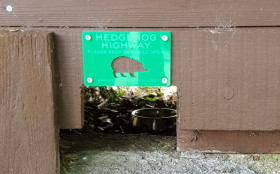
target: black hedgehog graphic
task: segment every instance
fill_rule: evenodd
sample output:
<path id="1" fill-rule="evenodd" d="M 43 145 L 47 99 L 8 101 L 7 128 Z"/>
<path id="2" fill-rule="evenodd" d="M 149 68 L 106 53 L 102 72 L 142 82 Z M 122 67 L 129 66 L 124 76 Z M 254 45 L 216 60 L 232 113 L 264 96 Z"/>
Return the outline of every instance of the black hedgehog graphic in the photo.
<path id="1" fill-rule="evenodd" d="M 115 78 L 119 78 L 116 75 L 116 73 L 120 73 L 122 77 L 126 77 L 123 73 L 125 72 L 130 73 L 131 77 L 137 77 L 133 74 L 136 72 L 138 72 L 149 71 L 146 69 L 144 69 L 143 64 L 140 62 L 132 59 L 128 57 L 122 56 L 123 57 L 118 57 L 112 61 L 112 67 L 114 71 L 113 73 L 114 73 Z"/>

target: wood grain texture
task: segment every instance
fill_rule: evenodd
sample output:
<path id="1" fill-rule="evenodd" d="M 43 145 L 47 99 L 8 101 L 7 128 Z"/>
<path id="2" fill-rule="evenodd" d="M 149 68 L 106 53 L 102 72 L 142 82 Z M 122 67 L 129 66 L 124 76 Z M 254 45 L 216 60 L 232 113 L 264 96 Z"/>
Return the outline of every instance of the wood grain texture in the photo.
<path id="1" fill-rule="evenodd" d="M 83 88 L 83 73 L 82 50 L 81 37 L 82 29 L 70 29 L 66 30 L 62 29 L 48 29 L 48 31 L 56 33 L 54 37 L 56 54 L 55 57 L 56 71 L 56 85 L 58 102 L 59 124 L 60 128 L 65 129 L 77 129 L 82 128 L 83 124 L 84 112 L 83 103 L 84 105 L 82 86 Z"/>
<path id="2" fill-rule="evenodd" d="M 243 29 L 171 29 L 172 35 L 172 84 L 178 86 L 179 94 L 179 117 L 178 124 L 185 128 L 192 129 L 217 130 L 272 130 L 279 129 L 280 125 L 279 109 L 280 97 L 280 80 L 277 75 L 280 74 L 280 60 L 278 57 L 280 54 L 280 28 L 253 29 L 245 28 Z M 72 29 L 66 30 L 60 29 L 52 30 L 56 35 L 57 47 L 60 51 L 58 57 L 59 76 L 61 77 L 61 95 L 63 99 L 61 103 L 62 107 L 60 121 L 62 128 L 79 128 L 82 124 L 79 114 L 81 113 L 80 98 L 80 88 L 83 82 L 82 67 L 82 48 L 80 39 L 83 29 Z"/>
<path id="3" fill-rule="evenodd" d="M 188 130 L 180 129 L 177 133 L 177 147 L 181 150 L 185 151 L 192 150 L 197 150 L 206 151 L 212 153 L 280 153 L 280 131 L 209 131 L 205 130 L 205 131 Z"/>
<path id="4" fill-rule="evenodd" d="M 174 63 L 177 69 L 181 70 L 182 72 L 173 71 L 177 76 L 181 77 L 181 81 L 175 81 L 179 91 L 179 116 L 178 123 L 181 128 L 187 129 L 210 130 L 280 130 L 280 80 L 279 76 L 280 72 L 280 28 L 267 28 L 265 29 L 238 29 L 216 30 L 195 30 L 195 29 L 179 33 L 184 40 L 180 50 L 180 57 L 173 57 Z"/>
<path id="5" fill-rule="evenodd" d="M 279 107 L 280 99 L 280 80 L 277 75 L 280 74 L 280 59 L 278 58 L 280 54 L 280 28 L 272 28 L 212 29 L 149 29 L 141 28 L 136 31 L 159 30 L 168 30 L 172 32 L 172 84 L 178 86 L 179 94 L 179 116 L 178 123 L 185 129 L 214 130 L 278 130 L 280 127 Z M 82 31 L 94 29 L 56 29 L 46 29 L 54 33 L 57 53 L 56 58 L 56 74 L 58 91 L 59 105 L 60 127 L 66 129 L 81 128 L 83 124 L 83 107 L 81 104 L 81 87 L 83 83 L 82 54 L 81 35 Z M 126 29 L 113 29 L 116 30 L 136 30 L 134 29 L 124 28 Z"/>
<path id="6" fill-rule="evenodd" d="M 113 27 L 180 27 L 227 26 L 280 26 L 280 0 L 270 0 L 269 2 L 265 0 L 163 0 L 151 0 L 147 1 L 139 0 L 120 0 L 116 1 L 108 0 L 99 0 L 81 1 L 77 0 L 65 1 L 50 0 L 48 1 L 26 0 L 17 1 L 13 0 L 2 0 L 0 6 L 0 20 L 1 26 L 30 26 L 85 27 L 96 27 L 100 28 Z M 7 12 L 5 9 L 8 4 L 13 7 L 13 12 Z"/>
<path id="7" fill-rule="evenodd" d="M 33 31 L 17 32 L 3 31 L 0 31 L 0 157 L 0 173 L 7 174 L 11 173 L 32 174 L 54 174 L 58 172 L 57 166 L 58 162 L 57 147 L 58 143 L 54 104 L 53 83 L 53 55 L 52 57 L 53 46 L 52 35 L 48 32 L 39 32 Z"/>

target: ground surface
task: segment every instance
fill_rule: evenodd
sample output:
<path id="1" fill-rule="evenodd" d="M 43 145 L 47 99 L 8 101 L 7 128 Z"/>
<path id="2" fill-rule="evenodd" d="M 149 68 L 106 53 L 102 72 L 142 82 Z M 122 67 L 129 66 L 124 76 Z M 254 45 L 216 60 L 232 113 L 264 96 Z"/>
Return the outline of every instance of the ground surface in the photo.
<path id="1" fill-rule="evenodd" d="M 67 134 L 63 134 L 60 141 L 61 157 L 61 174 L 117 174 L 138 174 L 150 174 L 166 174 L 170 173 L 187 174 L 217 173 L 239 174 L 239 173 L 246 174 L 260 173 L 267 174 L 280 174 L 280 155 L 271 154 L 267 155 L 253 154 L 255 155 L 225 154 L 208 154 L 200 152 L 176 152 L 176 146 L 175 137 L 171 136 L 165 136 L 142 134 L 135 135 L 129 134 L 117 135 L 96 133 L 84 134 L 75 133 L 71 135 Z"/>

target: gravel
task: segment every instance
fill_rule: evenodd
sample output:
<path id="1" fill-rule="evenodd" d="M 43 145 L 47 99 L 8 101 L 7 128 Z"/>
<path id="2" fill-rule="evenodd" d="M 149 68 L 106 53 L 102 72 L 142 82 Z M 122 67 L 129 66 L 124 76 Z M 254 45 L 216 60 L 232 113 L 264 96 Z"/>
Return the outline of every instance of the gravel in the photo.
<path id="1" fill-rule="evenodd" d="M 152 135 L 115 135 L 97 134 L 95 135 L 64 135 L 61 139 L 61 152 L 65 157 L 64 161 L 67 161 L 67 166 L 63 165 L 61 167 L 61 173 L 64 174 L 135 174 L 189 174 L 218 174 L 222 173 L 233 174 L 250 174 L 261 173 L 278 174 L 280 170 L 280 163 L 278 160 L 280 156 L 275 154 L 266 155 L 256 154 L 247 155 L 241 154 L 211 154 L 195 151 L 183 152 L 177 151 L 171 148 L 176 146 L 175 137 L 167 137 Z M 125 142 L 129 142 L 130 146 Z M 133 145 L 134 141 L 137 145 Z"/>

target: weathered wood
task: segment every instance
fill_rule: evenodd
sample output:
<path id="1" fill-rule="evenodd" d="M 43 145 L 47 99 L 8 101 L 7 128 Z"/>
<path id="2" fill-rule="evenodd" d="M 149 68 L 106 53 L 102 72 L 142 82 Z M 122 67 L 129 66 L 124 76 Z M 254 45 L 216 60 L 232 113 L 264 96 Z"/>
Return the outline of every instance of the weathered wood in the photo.
<path id="1" fill-rule="evenodd" d="M 80 27 L 96 27 L 100 28 L 113 27 L 188 27 L 211 26 L 219 26 L 223 27 L 234 26 L 280 26 L 280 1 L 278 0 L 189 0 L 152 0 L 148 1 L 138 0 L 116 0 L 118 1 L 106 0 L 74 1 L 63 1 L 51 0 L 47 1 L 27 0 L 16 1 L 2 0 L 0 6 L 1 11 L 0 16 L 0 20 L 1 26 L 35 26 Z M 12 13 L 5 10 L 7 5 L 14 7 Z"/>
<path id="2" fill-rule="evenodd" d="M 276 130 L 280 128 L 279 113 L 280 91 L 278 90 L 280 86 L 280 81 L 277 74 L 280 74 L 279 62 L 278 55 L 280 55 L 280 28 L 250 28 L 234 29 L 231 28 L 227 29 L 164 29 L 172 31 L 172 84 L 178 86 L 180 98 L 179 105 L 179 117 L 178 124 L 187 129 L 214 130 Z M 82 56 L 81 33 L 86 30 L 93 30 L 87 28 L 83 29 L 46 29 L 55 33 L 56 51 L 57 49 L 56 62 L 56 72 L 59 103 L 58 104 L 60 124 L 61 128 L 67 129 L 74 128 L 81 128 L 83 124 L 83 108 L 81 104 L 81 87 L 83 83 Z M 147 29 L 144 28 L 136 30 L 163 30 L 161 29 Z M 133 30 L 125 28 L 120 30 Z M 29 29 L 22 29 L 25 31 Z"/>
<path id="3" fill-rule="evenodd" d="M 260 28 L 256 29 L 252 28 L 234 29 L 164 29 L 172 31 L 172 81 L 173 85 L 177 85 L 179 90 L 179 117 L 178 124 L 187 129 L 222 130 L 272 130 L 279 129 L 280 125 L 279 115 L 280 111 L 279 105 L 280 99 L 280 80 L 277 74 L 280 74 L 280 60 L 278 57 L 280 54 L 280 28 Z M 55 33 L 56 46 L 59 51 L 57 57 L 58 72 L 57 72 L 59 92 L 59 96 L 62 100 L 59 105 L 60 121 L 61 128 L 80 128 L 82 125 L 81 113 L 82 109 L 80 95 L 80 88 L 83 83 L 82 56 L 81 32 L 88 29 L 47 29 Z M 128 28 L 119 30 L 133 30 Z M 152 30 L 143 28 L 138 30 Z"/>
<path id="4" fill-rule="evenodd" d="M 183 39 L 179 50 L 181 57 L 173 57 L 175 67 L 180 71 L 174 70 L 175 78 L 180 77 L 180 81 L 175 81 L 174 84 L 178 85 L 179 97 L 179 116 L 178 123 L 181 128 L 188 129 L 211 130 L 280 130 L 280 80 L 279 76 L 280 72 L 280 28 L 251 29 L 245 28 L 243 29 L 213 30 L 210 29 L 200 30 L 195 29 L 179 33 Z"/>
<path id="5" fill-rule="evenodd" d="M 206 131 L 208 130 L 202 131 L 178 129 L 177 136 L 177 145 L 179 150 L 200 150 L 215 153 L 280 153 L 280 131 Z"/>
<path id="6" fill-rule="evenodd" d="M 57 150 L 58 140 L 57 136 L 58 132 L 56 127 L 54 103 L 53 84 L 53 80 L 52 76 L 53 70 L 53 46 L 52 35 L 47 32 L 38 32 L 34 31 L 16 32 L 2 30 L 0 33 L 0 157 L 0 173 L 7 174 L 11 173 L 32 174 L 53 174 L 58 173 L 57 169 L 58 159 Z"/>
<path id="7" fill-rule="evenodd" d="M 58 105 L 59 126 L 63 129 L 73 129 L 82 128 L 83 124 L 84 113 L 83 103 L 84 105 L 83 97 L 83 93 L 81 92 L 83 83 L 83 73 L 82 52 L 81 35 L 82 29 L 70 29 L 66 30 L 62 29 L 51 29 L 47 30 L 55 33 L 54 41 L 55 40 L 56 57 L 55 61 L 56 65 L 56 78 Z"/>

